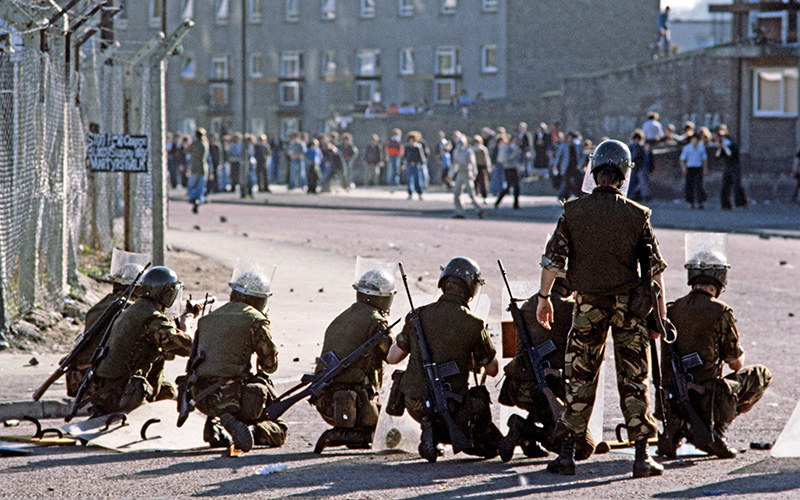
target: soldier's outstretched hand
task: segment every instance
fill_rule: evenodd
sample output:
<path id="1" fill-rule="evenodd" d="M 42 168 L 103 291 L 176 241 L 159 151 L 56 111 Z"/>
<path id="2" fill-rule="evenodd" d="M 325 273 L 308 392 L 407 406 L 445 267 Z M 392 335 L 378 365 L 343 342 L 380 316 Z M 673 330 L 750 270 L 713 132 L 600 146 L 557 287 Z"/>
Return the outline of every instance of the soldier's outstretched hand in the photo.
<path id="1" fill-rule="evenodd" d="M 549 298 L 545 299 L 540 296 L 538 297 L 537 314 L 537 320 L 545 329 L 550 330 L 551 328 L 550 324 L 553 322 L 553 308 L 551 300 Z"/>

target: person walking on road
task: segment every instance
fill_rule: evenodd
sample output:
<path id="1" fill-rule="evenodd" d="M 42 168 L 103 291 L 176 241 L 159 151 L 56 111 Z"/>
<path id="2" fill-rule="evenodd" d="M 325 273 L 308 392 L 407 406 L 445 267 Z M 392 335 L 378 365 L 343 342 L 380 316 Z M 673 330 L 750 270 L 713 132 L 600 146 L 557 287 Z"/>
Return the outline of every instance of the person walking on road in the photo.
<path id="1" fill-rule="evenodd" d="M 483 210 L 476 200 L 473 192 L 472 183 L 475 177 L 477 167 L 475 155 L 472 149 L 467 144 L 466 136 L 456 131 L 456 146 L 453 152 L 453 166 L 450 177 L 453 183 L 453 187 L 455 211 L 453 218 L 461 219 L 465 218 L 465 211 L 460 200 L 462 192 L 466 191 L 466 193 L 477 210 L 477 217 L 483 218 Z"/>

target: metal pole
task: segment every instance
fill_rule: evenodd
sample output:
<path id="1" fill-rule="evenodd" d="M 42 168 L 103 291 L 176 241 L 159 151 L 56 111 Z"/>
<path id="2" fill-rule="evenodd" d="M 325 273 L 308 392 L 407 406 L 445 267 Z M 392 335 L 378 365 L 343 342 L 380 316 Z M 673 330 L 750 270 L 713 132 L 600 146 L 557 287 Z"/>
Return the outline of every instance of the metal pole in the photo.
<path id="1" fill-rule="evenodd" d="M 247 21 L 246 8 L 247 0 L 241 0 L 241 52 L 242 56 L 241 69 L 241 88 L 242 102 L 241 106 L 242 112 L 242 133 L 247 132 L 247 68 L 248 64 L 247 55 L 247 37 L 246 33 L 247 25 Z"/>

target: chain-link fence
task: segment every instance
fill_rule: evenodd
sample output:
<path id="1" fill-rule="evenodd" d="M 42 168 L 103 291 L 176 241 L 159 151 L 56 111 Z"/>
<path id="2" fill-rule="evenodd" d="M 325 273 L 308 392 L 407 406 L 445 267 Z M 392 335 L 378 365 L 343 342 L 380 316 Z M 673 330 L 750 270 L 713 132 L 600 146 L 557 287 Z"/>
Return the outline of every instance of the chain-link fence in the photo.
<path id="1" fill-rule="evenodd" d="M 86 160 L 86 133 L 90 130 L 100 133 L 150 135 L 150 96 L 146 64 L 138 72 L 127 70 L 126 61 L 139 47 L 114 47 L 110 57 L 100 51 L 100 41 L 92 40 L 83 46 L 77 72 L 65 63 L 64 44 L 51 44 L 48 50 L 42 50 L 37 26 L 26 33 L 20 30 L 13 51 L 0 51 L 0 281 L 0 332 L 6 321 L 34 307 L 58 307 L 69 292 L 68 285 L 76 276 L 81 246 L 107 252 L 115 246 L 138 252 L 152 252 L 152 181 L 149 173 L 130 174 L 89 171 Z M 48 35 L 55 40 L 60 35 Z"/>

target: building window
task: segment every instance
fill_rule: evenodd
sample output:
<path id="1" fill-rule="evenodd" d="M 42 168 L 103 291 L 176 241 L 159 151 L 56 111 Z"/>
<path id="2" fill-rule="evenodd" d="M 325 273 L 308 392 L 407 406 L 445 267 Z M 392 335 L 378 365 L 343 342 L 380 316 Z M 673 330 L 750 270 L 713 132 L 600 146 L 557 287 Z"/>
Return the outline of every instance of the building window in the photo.
<path id="1" fill-rule="evenodd" d="M 301 128 L 301 126 L 299 118 L 291 117 L 282 118 L 280 122 L 280 126 L 281 138 L 285 140 L 289 138 L 292 133 L 299 132 Z"/>
<path id="2" fill-rule="evenodd" d="M 445 78 L 441 79 L 436 79 L 434 83 L 434 103 L 443 104 L 450 104 L 456 95 L 456 83 L 454 79 L 450 78 Z"/>
<path id="3" fill-rule="evenodd" d="M 459 52 L 456 47 L 437 47 L 436 54 L 435 68 L 436 74 L 445 75 L 454 75 L 460 73 Z"/>
<path id="4" fill-rule="evenodd" d="M 183 68 L 181 72 L 181 77 L 185 79 L 190 79 L 195 77 L 194 61 L 193 56 L 185 53 L 184 58 L 184 64 Z"/>
<path id="5" fill-rule="evenodd" d="M 280 77 L 283 78 L 302 78 L 302 54 L 298 52 L 285 52 L 281 54 Z"/>
<path id="6" fill-rule="evenodd" d="M 399 75 L 412 75 L 415 73 L 414 56 L 414 48 L 401 48 L 399 54 L 400 65 L 399 70 Z"/>
<path id="7" fill-rule="evenodd" d="M 257 137 L 261 135 L 266 133 L 266 122 L 264 118 L 252 118 L 250 121 L 250 132 Z"/>
<path id="8" fill-rule="evenodd" d="M 228 85 L 224 83 L 209 83 L 209 88 L 211 96 L 211 100 L 210 104 L 212 108 L 216 108 L 223 107 L 228 105 Z"/>
<path id="9" fill-rule="evenodd" d="M 798 112 L 798 67 L 788 67 L 786 68 L 768 68 L 754 70 L 754 116 L 796 116 Z"/>
<path id="10" fill-rule="evenodd" d="M 181 121 L 180 132 L 186 135 L 193 135 L 197 128 L 195 120 L 192 118 L 186 118 Z"/>
<path id="11" fill-rule="evenodd" d="M 321 76 L 326 77 L 331 77 L 335 76 L 336 72 L 335 51 L 323 51 L 320 58 L 321 66 L 320 70 Z"/>
<path id="12" fill-rule="evenodd" d="M 148 12 L 149 12 L 149 23 L 150 27 L 155 28 L 161 28 L 162 8 L 162 4 L 161 0 L 150 0 Z"/>
<path id="13" fill-rule="evenodd" d="M 332 20 L 336 19 L 336 0 L 321 0 L 321 18 L 323 21 Z"/>
<path id="14" fill-rule="evenodd" d="M 189 19 L 193 19 L 194 16 L 193 11 L 193 6 L 194 0 L 181 0 L 181 19 L 184 20 Z"/>
<path id="15" fill-rule="evenodd" d="M 413 16 L 415 11 L 414 0 L 399 0 L 399 9 L 398 11 L 400 16 Z"/>
<path id="16" fill-rule="evenodd" d="M 481 52 L 482 72 L 485 73 L 498 73 L 498 68 L 497 45 L 484 45 Z"/>
<path id="17" fill-rule="evenodd" d="M 457 0 L 441 0 L 441 14 L 451 15 L 455 14 L 456 9 L 457 5 Z"/>
<path id="18" fill-rule="evenodd" d="M 229 75 L 228 70 L 228 58 L 225 56 L 218 57 L 213 57 L 211 61 L 211 79 L 216 80 L 227 80 Z"/>
<path id="19" fill-rule="evenodd" d="M 750 24 L 749 28 L 751 37 L 759 40 L 785 44 L 797 42 L 797 30 L 790 27 L 789 16 L 789 11 L 784 11 L 780 12 L 750 12 Z"/>
<path id="20" fill-rule="evenodd" d="M 254 53 L 250 55 L 250 76 L 254 78 L 258 78 L 263 76 L 263 58 L 261 53 Z"/>
<path id="21" fill-rule="evenodd" d="M 376 103 L 381 101 L 380 93 L 380 84 L 379 80 L 358 80 L 355 85 L 355 100 L 357 104 L 367 105 L 371 102 Z"/>
<path id="22" fill-rule="evenodd" d="M 288 22 L 298 22 L 300 17 L 300 11 L 299 0 L 285 0 L 285 20 Z"/>
<path id="23" fill-rule="evenodd" d="M 482 0 L 482 11 L 487 12 L 497 12 L 499 8 L 499 4 L 498 0 Z"/>
<path id="24" fill-rule="evenodd" d="M 224 124 L 223 118 L 219 117 L 214 117 L 210 119 L 210 123 L 209 132 L 214 133 L 219 135 L 222 134 L 223 126 L 223 122 Z"/>
<path id="25" fill-rule="evenodd" d="M 375 49 L 363 49 L 356 52 L 356 75 L 362 77 L 374 77 L 380 75 L 379 56 L 379 51 Z"/>
<path id="26" fill-rule="evenodd" d="M 285 106 L 297 106 L 301 100 L 301 95 L 300 91 L 301 89 L 300 82 L 293 81 L 289 82 L 281 82 L 279 90 L 280 101 L 280 105 Z"/>
<path id="27" fill-rule="evenodd" d="M 229 17 L 229 0 L 215 0 L 215 20 L 216 24 L 220 25 L 227 24 Z"/>
<path id="28" fill-rule="evenodd" d="M 263 13 L 263 0 L 248 0 L 248 15 L 250 23 L 259 23 L 262 21 Z"/>
<path id="29" fill-rule="evenodd" d="M 375 0 L 361 0 L 361 5 L 360 16 L 363 18 L 375 18 Z"/>

